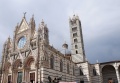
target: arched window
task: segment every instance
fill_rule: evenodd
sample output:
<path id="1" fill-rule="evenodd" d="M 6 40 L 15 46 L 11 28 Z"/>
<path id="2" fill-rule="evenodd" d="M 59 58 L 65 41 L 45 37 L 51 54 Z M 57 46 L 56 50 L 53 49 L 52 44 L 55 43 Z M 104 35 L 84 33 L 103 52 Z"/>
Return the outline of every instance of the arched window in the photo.
<path id="1" fill-rule="evenodd" d="M 78 42 L 77 39 L 74 39 L 74 43 L 77 43 Z"/>
<path id="2" fill-rule="evenodd" d="M 97 69 L 93 68 L 93 75 L 96 76 L 97 74 L 96 70 Z"/>
<path id="3" fill-rule="evenodd" d="M 80 76 L 84 75 L 82 69 L 80 67 L 79 70 Z"/>
<path id="4" fill-rule="evenodd" d="M 60 72 L 64 71 L 63 70 L 63 63 L 61 58 L 60 63 Z"/>
<path id="5" fill-rule="evenodd" d="M 53 69 L 54 69 L 54 58 L 53 54 L 50 58 L 50 68 Z"/>
<path id="6" fill-rule="evenodd" d="M 73 37 L 77 37 L 77 33 L 73 33 Z"/>
<path id="7" fill-rule="evenodd" d="M 78 49 L 78 47 L 79 46 L 75 45 L 75 49 Z"/>
<path id="8" fill-rule="evenodd" d="M 76 54 L 78 54 L 78 51 L 76 49 Z"/>
<path id="9" fill-rule="evenodd" d="M 69 63 L 67 63 L 67 72 L 69 75 Z"/>

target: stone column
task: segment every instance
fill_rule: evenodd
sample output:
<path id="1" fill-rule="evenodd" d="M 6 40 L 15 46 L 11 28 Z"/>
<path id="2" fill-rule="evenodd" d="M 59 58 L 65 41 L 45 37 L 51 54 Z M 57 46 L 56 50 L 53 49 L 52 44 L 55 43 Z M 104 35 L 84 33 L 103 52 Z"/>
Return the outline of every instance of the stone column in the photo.
<path id="1" fill-rule="evenodd" d="M 23 74 L 22 81 L 25 82 L 25 69 L 23 69 Z"/>
<path id="2" fill-rule="evenodd" d="M 118 69 L 118 68 L 119 67 L 115 68 L 117 77 L 118 83 L 120 83 L 120 77 Z"/>
<path id="3" fill-rule="evenodd" d="M 38 82 L 38 67 L 36 67 L 37 69 L 36 70 L 35 77 L 35 81 Z"/>
<path id="4" fill-rule="evenodd" d="M 5 72 L 4 70 L 2 81 L 2 83 L 5 83 Z"/>
<path id="5" fill-rule="evenodd" d="M 26 77 L 26 82 L 30 82 L 29 71 L 30 70 L 26 70 L 26 75 L 25 79 Z"/>
<path id="6" fill-rule="evenodd" d="M 17 74 L 18 76 L 17 72 L 19 71 L 12 71 L 14 72 L 13 77 L 13 83 L 16 83 L 17 81 Z"/>
<path id="7" fill-rule="evenodd" d="M 2 77 L 2 81 L 1 79 L 2 82 L 0 83 L 4 83 L 4 72 L 3 70 Z"/>
<path id="8" fill-rule="evenodd" d="M 13 68 L 12 70 L 11 81 L 13 83 L 13 76 L 14 72 L 13 74 Z"/>

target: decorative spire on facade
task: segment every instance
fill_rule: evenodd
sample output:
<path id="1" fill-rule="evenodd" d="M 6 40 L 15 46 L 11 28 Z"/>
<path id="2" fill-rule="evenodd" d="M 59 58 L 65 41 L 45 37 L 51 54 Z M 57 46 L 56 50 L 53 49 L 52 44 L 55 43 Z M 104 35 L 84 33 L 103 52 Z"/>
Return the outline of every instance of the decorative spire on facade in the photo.
<path id="1" fill-rule="evenodd" d="M 47 43 L 48 45 L 49 41 L 49 36 L 48 38 L 49 34 L 48 36 L 48 30 L 47 26 L 44 21 L 43 18 L 41 22 L 39 25 L 38 32 L 38 36 L 39 34 L 41 38 L 39 39 L 41 39 L 45 42 L 43 43 Z"/>
<path id="2" fill-rule="evenodd" d="M 31 37 L 35 32 L 35 24 L 34 15 L 32 15 L 32 19 L 31 17 L 29 24 L 31 31 Z"/>
<path id="3" fill-rule="evenodd" d="M 24 14 L 24 18 L 23 16 L 24 19 L 27 12 L 22 13 Z"/>

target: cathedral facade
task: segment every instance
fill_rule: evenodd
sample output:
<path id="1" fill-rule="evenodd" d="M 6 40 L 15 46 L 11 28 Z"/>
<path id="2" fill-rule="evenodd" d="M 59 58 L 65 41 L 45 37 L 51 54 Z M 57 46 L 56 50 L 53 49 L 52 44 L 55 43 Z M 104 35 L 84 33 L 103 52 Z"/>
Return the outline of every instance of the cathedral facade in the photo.
<path id="1" fill-rule="evenodd" d="M 29 23 L 26 20 L 25 15 L 22 19 L 21 23 L 16 25 L 14 33 L 13 38 L 9 37 L 5 43 L 4 42 L 3 48 L 1 66 L 1 83 L 47 83 L 51 82 L 52 83 L 56 81 L 63 82 L 67 82 L 88 83 L 120 83 L 120 61 L 103 62 L 103 63 L 90 64 L 85 58 L 86 58 L 84 49 L 84 45 L 82 33 L 81 22 L 78 16 L 74 15 L 73 17 L 69 19 L 70 32 L 71 44 L 71 54 L 64 53 L 64 54 L 59 51 L 49 44 L 49 31 L 47 26 L 44 22 L 43 19 L 39 26 L 37 31 L 36 29 L 34 17 L 33 15 Z M 68 46 L 67 43 L 63 44 L 64 50 L 66 50 Z"/>

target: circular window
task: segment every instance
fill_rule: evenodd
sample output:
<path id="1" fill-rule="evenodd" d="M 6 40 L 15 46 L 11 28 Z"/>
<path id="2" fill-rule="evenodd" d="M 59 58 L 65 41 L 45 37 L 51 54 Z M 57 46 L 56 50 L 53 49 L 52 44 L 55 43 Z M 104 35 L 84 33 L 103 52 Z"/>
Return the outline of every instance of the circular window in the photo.
<path id="1" fill-rule="evenodd" d="M 24 36 L 20 38 L 18 42 L 18 46 L 19 48 L 23 48 L 26 42 L 26 38 Z"/>

